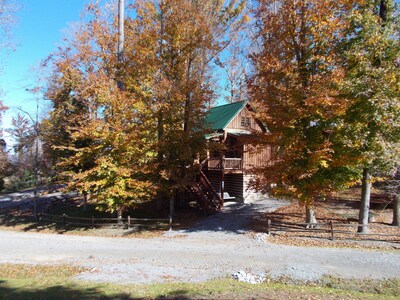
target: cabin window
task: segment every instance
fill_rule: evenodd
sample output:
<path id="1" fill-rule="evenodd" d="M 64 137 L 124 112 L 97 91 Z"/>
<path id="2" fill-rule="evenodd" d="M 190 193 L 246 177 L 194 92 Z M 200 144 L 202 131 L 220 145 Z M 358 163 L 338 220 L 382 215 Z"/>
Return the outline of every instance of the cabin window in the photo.
<path id="1" fill-rule="evenodd" d="M 249 127 L 251 126 L 251 122 L 249 117 L 241 117 L 241 127 Z"/>

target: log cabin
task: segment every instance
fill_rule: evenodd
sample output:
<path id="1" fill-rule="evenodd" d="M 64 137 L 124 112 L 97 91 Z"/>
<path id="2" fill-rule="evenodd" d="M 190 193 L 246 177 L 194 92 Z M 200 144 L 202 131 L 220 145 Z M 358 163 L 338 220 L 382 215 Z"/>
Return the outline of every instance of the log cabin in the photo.
<path id="1" fill-rule="evenodd" d="M 247 203 L 255 201 L 267 196 L 251 188 L 251 183 L 255 178 L 253 169 L 271 163 L 272 146 L 259 147 L 256 149 L 248 142 L 250 137 L 256 135 L 256 133 L 268 133 L 268 129 L 259 121 L 254 117 L 253 110 L 250 104 L 244 101 L 213 107 L 206 114 L 206 123 L 209 127 L 211 132 L 205 136 L 209 143 L 216 143 L 223 146 L 217 151 L 209 151 L 203 168 L 203 172 L 214 189 L 218 194 L 223 196 L 221 203 L 232 200 Z"/>

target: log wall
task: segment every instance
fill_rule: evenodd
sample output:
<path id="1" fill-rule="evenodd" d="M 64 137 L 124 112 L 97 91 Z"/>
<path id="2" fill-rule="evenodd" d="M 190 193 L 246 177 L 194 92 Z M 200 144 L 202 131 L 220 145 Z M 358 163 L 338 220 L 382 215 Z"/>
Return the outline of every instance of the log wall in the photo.
<path id="1" fill-rule="evenodd" d="M 257 167 L 262 167 L 271 163 L 271 146 L 264 146 L 262 149 L 261 147 L 255 148 L 251 146 L 247 145 L 244 145 L 243 164 L 244 169 L 245 171 L 249 171 L 254 168 Z"/>

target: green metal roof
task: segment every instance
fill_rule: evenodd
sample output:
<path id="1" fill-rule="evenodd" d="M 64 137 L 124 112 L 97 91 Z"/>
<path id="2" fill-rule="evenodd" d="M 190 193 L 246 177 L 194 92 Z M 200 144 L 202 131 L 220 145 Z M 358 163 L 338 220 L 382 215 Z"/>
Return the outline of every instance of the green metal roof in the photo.
<path id="1" fill-rule="evenodd" d="M 206 123 L 210 126 L 212 131 L 224 130 L 233 119 L 243 108 L 246 104 L 246 101 L 239 101 L 241 102 L 236 102 L 211 108 L 207 113 L 206 118 Z"/>

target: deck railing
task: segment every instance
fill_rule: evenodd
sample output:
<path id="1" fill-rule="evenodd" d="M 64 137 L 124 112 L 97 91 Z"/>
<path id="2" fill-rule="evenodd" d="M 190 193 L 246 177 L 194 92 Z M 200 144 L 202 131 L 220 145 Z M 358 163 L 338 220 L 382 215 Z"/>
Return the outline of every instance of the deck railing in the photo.
<path id="1" fill-rule="evenodd" d="M 223 157 L 222 162 L 223 169 L 228 170 L 243 170 L 243 162 L 242 158 L 224 158 Z M 220 170 L 222 169 L 221 164 L 221 158 L 210 158 L 208 161 L 208 168 L 212 170 Z"/>

